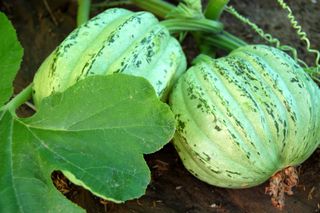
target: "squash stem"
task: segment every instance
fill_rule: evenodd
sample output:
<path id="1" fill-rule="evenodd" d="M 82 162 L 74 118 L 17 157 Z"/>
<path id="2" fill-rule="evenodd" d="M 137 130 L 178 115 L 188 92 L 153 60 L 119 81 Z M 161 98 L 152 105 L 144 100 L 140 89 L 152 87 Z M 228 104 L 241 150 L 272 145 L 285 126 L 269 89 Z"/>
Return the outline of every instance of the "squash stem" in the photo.
<path id="1" fill-rule="evenodd" d="M 134 3 L 133 4 L 141 8 L 146 10 L 151 11 L 158 16 L 164 18 L 174 9 L 176 8 L 175 6 L 165 1 L 161 0 L 130 0 Z"/>
<path id="2" fill-rule="evenodd" d="M 168 19 L 161 22 L 161 24 L 165 26 L 170 32 L 170 33 L 174 33 L 184 31 L 197 31 L 214 33 L 218 33 L 222 31 L 223 27 L 222 23 L 216 21 L 205 19 L 183 19 L 177 18 L 179 19 Z"/>
<path id="3" fill-rule="evenodd" d="M 95 8 L 104 7 L 115 7 L 125 5 L 133 5 L 138 7 L 144 10 L 149 11 L 162 18 L 166 18 L 167 14 L 169 14 L 172 10 L 176 8 L 175 6 L 165 1 L 161 0 L 120 0 L 118 1 L 107 1 L 100 3 L 93 4 L 94 9 Z"/>
<path id="4" fill-rule="evenodd" d="M 78 0 L 78 4 L 77 19 L 77 26 L 79 26 L 84 23 L 88 21 L 89 19 L 90 10 L 91 0 Z"/>
<path id="5" fill-rule="evenodd" d="M 220 17 L 225 7 L 229 1 L 230 0 L 209 0 L 209 1 L 205 9 L 204 16 L 209 19 L 214 20 L 219 20 Z M 213 57 L 216 53 L 216 49 L 217 47 L 213 45 L 212 44 L 209 39 L 203 39 L 203 33 L 194 33 L 194 37 L 196 41 L 201 53 L 209 55 Z M 223 41 L 218 41 L 218 43 L 223 43 L 225 42 Z M 220 45 L 221 46 L 227 46 L 225 45 Z M 229 51 L 230 48 L 226 49 Z M 231 43 L 233 42 L 229 42 L 227 43 Z"/>
<path id="6" fill-rule="evenodd" d="M 130 0 L 120 0 L 116 1 L 106 1 L 98 3 L 94 3 L 92 4 L 92 8 L 106 8 L 117 7 L 127 5 L 131 5 L 134 3 Z"/>
<path id="7" fill-rule="evenodd" d="M 214 34 L 210 36 L 203 36 L 202 39 L 207 41 L 207 44 L 212 45 L 212 46 L 217 48 L 222 49 L 229 52 L 240 47 L 247 45 L 247 43 L 239 38 L 225 31 L 222 32 L 218 34 Z"/>
<path id="8" fill-rule="evenodd" d="M 219 20 L 220 17 L 226 5 L 228 4 L 229 0 L 209 0 L 209 1 L 205 10 L 204 14 L 206 18 L 214 20 Z"/>

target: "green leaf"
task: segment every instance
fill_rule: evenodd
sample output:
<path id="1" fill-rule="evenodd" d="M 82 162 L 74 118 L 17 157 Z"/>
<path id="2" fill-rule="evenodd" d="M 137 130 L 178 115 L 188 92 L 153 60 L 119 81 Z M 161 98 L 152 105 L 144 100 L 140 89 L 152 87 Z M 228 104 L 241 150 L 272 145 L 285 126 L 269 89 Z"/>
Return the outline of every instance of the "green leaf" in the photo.
<path id="1" fill-rule="evenodd" d="M 113 75 L 89 77 L 79 82 L 64 92 L 53 95 L 43 100 L 38 111 L 33 117 L 25 119 L 15 119 L 7 112 L 0 112 L 0 161 L 6 163 L 0 167 L 0 212 L 78 212 L 79 208 L 65 199 L 61 193 L 56 190 L 50 179 L 51 173 L 55 170 L 61 170 L 71 181 L 88 189 L 98 196 L 118 202 L 138 197 L 144 194 L 150 179 L 150 172 L 142 154 L 151 153 L 157 151 L 172 138 L 174 131 L 174 119 L 169 107 L 158 99 L 152 87 L 146 80 L 142 78 L 118 74 Z"/>
<path id="2" fill-rule="evenodd" d="M 23 49 L 18 41 L 16 33 L 14 28 L 11 23 L 8 19 L 4 14 L 0 12 L 0 33 L 1 37 L 0 42 L 0 107 L 6 103 L 13 93 L 13 89 L 12 84 L 15 77 L 20 66 L 22 59 L 23 53 Z"/>
<path id="3" fill-rule="evenodd" d="M 47 162 L 43 161 L 40 157 L 37 146 L 32 139 L 32 137 L 29 132 L 28 128 L 13 118 L 9 112 L 2 112 L 2 117 L 0 121 L 0 160 L 1 164 L 0 171 L 0 212 L 12 213 L 25 212 L 80 212 L 81 209 L 64 198 L 64 196 L 55 189 L 50 178 L 50 173 Z"/>

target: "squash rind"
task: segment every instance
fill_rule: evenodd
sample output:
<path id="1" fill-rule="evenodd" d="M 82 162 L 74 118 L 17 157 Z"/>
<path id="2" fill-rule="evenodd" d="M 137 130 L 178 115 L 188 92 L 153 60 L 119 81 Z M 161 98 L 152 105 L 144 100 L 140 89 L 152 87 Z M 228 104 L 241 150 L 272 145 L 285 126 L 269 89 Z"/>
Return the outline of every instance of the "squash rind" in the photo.
<path id="1" fill-rule="evenodd" d="M 173 142 L 185 167 L 198 178 L 212 185 L 230 188 L 245 188 L 257 185 L 265 181 L 276 172 L 286 167 L 300 164 L 309 157 L 318 146 L 320 141 L 320 91 L 318 87 L 296 62 L 280 50 L 262 45 L 250 45 L 237 49 L 224 58 L 201 60 L 183 74 L 174 88 L 170 97 L 170 106 L 175 115 L 178 126 Z"/>

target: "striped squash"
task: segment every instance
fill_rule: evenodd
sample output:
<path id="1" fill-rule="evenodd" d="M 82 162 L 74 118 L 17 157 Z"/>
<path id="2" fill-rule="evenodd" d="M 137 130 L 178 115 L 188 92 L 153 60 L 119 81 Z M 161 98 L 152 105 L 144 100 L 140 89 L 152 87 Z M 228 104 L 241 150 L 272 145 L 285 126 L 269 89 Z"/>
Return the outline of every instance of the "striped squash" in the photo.
<path id="1" fill-rule="evenodd" d="M 61 92 L 81 79 L 91 75 L 105 75 L 115 73 L 122 73 L 144 77 L 153 85 L 158 96 L 164 99 L 173 83 L 186 69 L 186 60 L 181 47 L 177 40 L 171 36 L 166 28 L 160 24 L 158 20 L 151 13 L 145 12 L 134 12 L 118 8 L 107 10 L 88 21 L 87 23 L 75 29 L 48 57 L 40 67 L 34 78 L 34 101 L 37 106 L 43 98 L 55 92 Z"/>
<path id="2" fill-rule="evenodd" d="M 248 45 L 240 48 L 232 52 L 226 57 L 214 59 L 203 55 L 187 72 L 183 74 L 174 88 L 170 98 L 170 104 L 176 118 L 178 127 L 174 139 L 174 144 L 185 166 L 193 175 L 206 182 L 213 185 L 230 188 L 243 188 L 257 185 L 265 181 L 276 172 L 288 167 L 300 164 L 312 154 L 319 144 L 320 140 L 320 91 L 318 87 L 297 63 L 285 53 L 277 49 L 262 45 Z"/>

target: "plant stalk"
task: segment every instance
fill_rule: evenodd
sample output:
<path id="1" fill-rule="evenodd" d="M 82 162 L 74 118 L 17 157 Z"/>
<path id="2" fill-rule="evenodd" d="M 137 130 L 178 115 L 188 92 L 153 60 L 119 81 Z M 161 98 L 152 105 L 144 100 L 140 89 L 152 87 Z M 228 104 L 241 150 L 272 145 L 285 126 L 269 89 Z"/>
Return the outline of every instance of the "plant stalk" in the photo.
<path id="1" fill-rule="evenodd" d="M 171 11 L 176 8 L 175 6 L 165 1 L 161 0 L 120 0 L 118 1 L 108 1 L 100 3 L 94 4 L 93 7 L 115 7 L 123 5 L 133 5 L 138 7 L 144 10 L 149 11 L 162 18 L 165 18 L 170 12 Z"/>
<path id="2" fill-rule="evenodd" d="M 209 0 L 209 1 L 205 10 L 204 14 L 206 18 L 214 20 L 219 20 L 222 13 L 226 5 L 228 4 L 229 0 Z"/>
<path id="3" fill-rule="evenodd" d="M 248 44 L 239 38 L 225 31 L 224 31 L 218 34 L 202 36 L 202 39 L 206 41 L 207 41 L 208 44 L 214 47 L 225 50 L 229 52 L 243 46 L 247 45 Z"/>
<path id="4" fill-rule="evenodd" d="M 5 106 L 13 115 L 15 114 L 15 110 L 20 106 L 30 99 L 32 95 L 32 91 L 33 83 L 31 83 L 19 93 Z"/>
<path id="5" fill-rule="evenodd" d="M 90 10 L 91 0 L 78 0 L 78 4 L 77 19 L 77 26 L 79 26 L 84 23 L 88 21 L 89 20 Z"/>
<path id="6" fill-rule="evenodd" d="M 134 3 L 130 0 L 120 0 L 116 1 L 106 1 L 98 3 L 94 3 L 92 4 L 92 8 L 106 8 L 117 7 L 125 5 L 131 5 Z"/>
<path id="7" fill-rule="evenodd" d="M 168 19 L 161 22 L 161 24 L 167 28 L 170 32 L 170 33 L 174 33 L 184 31 L 197 31 L 214 33 L 218 33 L 222 31 L 223 27 L 222 23 L 216 21 L 205 19 L 194 19 L 179 18 L 175 19 Z"/>
<path id="8" fill-rule="evenodd" d="M 134 3 L 133 4 L 143 9 L 145 9 L 151 11 L 158 16 L 164 18 L 173 10 L 176 8 L 175 6 L 165 1 L 161 0 L 130 0 Z"/>

